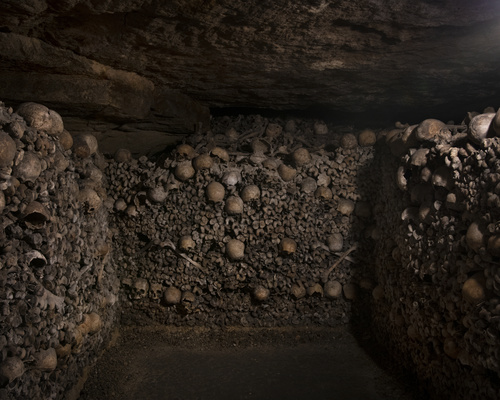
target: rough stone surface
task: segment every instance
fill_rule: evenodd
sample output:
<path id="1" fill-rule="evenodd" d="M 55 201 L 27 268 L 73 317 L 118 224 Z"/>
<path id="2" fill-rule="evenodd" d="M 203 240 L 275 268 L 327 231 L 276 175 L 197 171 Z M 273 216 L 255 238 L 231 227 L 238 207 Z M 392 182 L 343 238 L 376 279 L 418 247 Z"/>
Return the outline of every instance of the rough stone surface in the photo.
<path id="1" fill-rule="evenodd" d="M 206 124 L 206 114 L 193 99 L 208 107 L 253 107 L 289 110 L 320 106 L 338 114 L 375 112 L 372 114 L 396 119 L 407 111 L 420 110 L 423 114 L 446 119 L 464 115 L 470 105 L 486 107 L 498 96 L 498 63 L 500 55 L 497 42 L 500 31 L 500 4 L 494 0 L 464 1 L 365 0 L 354 2 L 347 0 L 279 0 L 271 3 L 239 0 L 162 2 L 153 0 L 98 1 L 86 0 L 67 0 L 60 2 L 49 0 L 10 0 L 0 4 L 0 83 L 2 100 L 35 100 L 43 93 L 45 102 L 65 116 L 80 115 L 106 117 L 121 125 L 120 118 L 138 118 L 156 124 L 168 124 L 157 132 L 172 132 L 168 126 L 170 105 L 166 109 L 153 93 L 173 90 L 174 97 L 162 96 L 177 102 L 182 94 L 189 96 L 189 114 L 193 122 Z M 186 121 L 174 112 L 176 121 Z"/>
<path id="2" fill-rule="evenodd" d="M 154 149 L 157 151 L 172 143 L 171 134 L 188 134 L 200 129 L 208 129 L 209 113 L 207 108 L 178 91 L 153 82 L 136 73 L 113 68 L 77 54 L 72 50 L 56 47 L 39 39 L 13 33 L 0 32 L 0 59 L 2 63 L 0 78 L 0 97 L 11 105 L 21 103 L 29 99 L 36 102 L 41 102 L 56 110 L 65 117 L 65 127 L 73 134 L 90 131 L 105 143 L 102 150 L 112 152 L 130 142 L 130 134 L 134 134 L 133 146 L 135 154 L 146 154 Z"/>

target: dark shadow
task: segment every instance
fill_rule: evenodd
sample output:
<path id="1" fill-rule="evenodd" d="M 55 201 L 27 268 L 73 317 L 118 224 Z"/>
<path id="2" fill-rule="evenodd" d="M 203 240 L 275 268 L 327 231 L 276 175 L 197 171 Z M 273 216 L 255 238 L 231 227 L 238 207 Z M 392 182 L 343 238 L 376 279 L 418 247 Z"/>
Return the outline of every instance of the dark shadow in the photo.
<path id="1" fill-rule="evenodd" d="M 209 111 L 214 117 L 258 114 L 267 118 L 280 118 L 286 120 L 290 118 L 309 119 L 317 119 L 322 120 L 326 123 L 338 126 L 345 125 L 361 129 L 368 127 L 375 129 L 383 129 L 393 126 L 396 121 L 411 124 L 415 124 L 427 118 L 435 118 L 445 122 L 452 121 L 458 124 L 468 112 L 472 110 L 480 112 L 485 108 L 496 104 L 498 97 L 498 93 L 479 99 L 474 99 L 461 96 L 453 103 L 433 104 L 426 107 L 410 105 L 403 105 L 397 102 L 393 104 L 381 106 L 375 104 L 367 106 L 363 111 L 355 112 L 344 109 L 336 109 L 331 106 L 319 105 L 312 105 L 303 109 L 264 109 L 252 107 L 237 107 L 213 108 Z M 392 93 L 392 97 L 396 99 L 401 95 L 398 93 Z M 485 80 L 493 80 L 494 76 L 485 76 Z"/>
<path id="2" fill-rule="evenodd" d="M 384 175 L 381 168 L 382 162 L 386 162 L 387 157 L 392 157 L 384 147 L 386 143 L 377 143 L 373 149 L 373 158 L 358 170 L 357 179 L 358 192 L 362 200 L 370 201 L 372 208 L 372 215 L 369 219 L 355 218 L 351 233 L 357 239 L 358 249 L 355 253 L 357 264 L 353 266 L 363 278 L 367 279 L 373 283 L 373 287 L 358 290 L 358 295 L 352 303 L 352 311 L 350 325 L 350 330 L 360 346 L 372 359 L 378 366 L 399 381 L 412 396 L 414 400 L 425 400 L 430 398 L 424 383 L 419 381 L 415 373 L 408 369 L 408 360 L 397 359 L 388 325 L 389 321 L 389 309 L 387 309 L 386 321 L 381 318 L 381 308 L 376 309 L 376 302 L 372 292 L 378 281 L 376 264 L 378 252 L 382 251 L 383 244 L 363 233 L 375 225 L 375 221 L 373 209 L 383 198 L 380 194 L 384 187 L 383 181 Z"/>

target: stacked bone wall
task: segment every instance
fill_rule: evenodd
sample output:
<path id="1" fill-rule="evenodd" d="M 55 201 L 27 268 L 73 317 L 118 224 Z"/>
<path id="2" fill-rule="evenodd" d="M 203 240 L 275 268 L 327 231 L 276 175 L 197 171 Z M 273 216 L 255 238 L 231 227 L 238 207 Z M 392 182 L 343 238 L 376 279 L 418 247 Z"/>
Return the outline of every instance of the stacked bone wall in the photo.
<path id="1" fill-rule="evenodd" d="M 57 113 L 40 105 L 26 104 L 20 107 L 17 114 L 0 103 L 0 222 L 2 226 L 0 244 L 0 397 L 4 399 L 63 399 L 75 387 L 85 368 L 95 361 L 104 343 L 108 342 L 111 329 L 115 321 L 116 301 L 119 284 L 109 261 L 111 239 L 107 223 L 107 211 L 101 204 L 105 196 L 105 179 L 98 165 L 102 168 L 99 155 L 93 154 L 95 143 L 84 137 L 76 138 L 71 151 L 73 139 L 63 128 L 63 122 Z"/>
<path id="2" fill-rule="evenodd" d="M 500 233 L 498 218 L 500 203 L 500 142 L 494 131 L 500 120 L 494 113 L 472 114 L 459 126 L 432 120 L 390 131 L 378 143 L 372 131 L 344 134 L 323 123 L 299 119 L 281 120 L 255 116 L 214 118 L 211 132 L 189 136 L 184 144 L 151 158 L 132 159 L 128 150 L 120 150 L 108 161 L 98 154 L 95 139 L 91 135 L 68 136 L 57 113 L 39 106 L 26 105 L 15 112 L 1 105 L 0 110 L 0 209 L 2 216 L 0 267 L 2 311 L 0 318 L 0 393 L 3 398 L 64 398 L 109 340 L 119 303 L 124 324 L 157 322 L 170 325 L 230 326 L 359 325 L 379 340 L 395 360 L 416 373 L 434 398 L 491 399 L 499 398 Z"/>
<path id="3" fill-rule="evenodd" d="M 208 134 L 191 136 L 186 143 L 152 161 L 144 157 L 132 161 L 124 151 L 118 152 L 106 171 L 110 181 L 111 223 L 115 232 L 115 262 L 122 284 L 125 310 L 141 313 L 159 322 L 169 324 L 267 326 L 300 325 L 335 325 L 347 323 L 350 319 L 352 302 L 365 292 L 370 294 L 373 287 L 371 259 L 373 235 L 370 199 L 378 175 L 372 172 L 374 133 L 368 130 L 361 138 L 362 147 L 353 135 L 347 135 L 333 146 L 318 146 L 325 138 L 328 128 L 324 123 L 296 120 L 270 120 L 258 116 L 217 118 Z M 335 267 L 338 257 L 350 249 L 352 253 Z M 130 315 L 122 320 L 136 322 Z"/>
<path id="4" fill-rule="evenodd" d="M 473 134 L 473 122 L 467 121 L 461 126 L 446 128 L 435 137 L 416 136 L 415 126 L 405 131 L 393 132 L 388 136 L 388 145 L 380 149 L 380 167 L 383 185 L 378 193 L 376 220 L 380 234 L 380 244 L 376 249 L 376 270 L 378 285 L 373 292 L 374 302 L 373 308 L 374 332 L 380 341 L 389 345 L 389 352 L 411 370 L 415 371 L 435 398 L 474 399 L 500 399 L 500 280 L 499 225 L 500 141 L 491 128 L 483 133 L 486 138 L 479 138 Z"/>

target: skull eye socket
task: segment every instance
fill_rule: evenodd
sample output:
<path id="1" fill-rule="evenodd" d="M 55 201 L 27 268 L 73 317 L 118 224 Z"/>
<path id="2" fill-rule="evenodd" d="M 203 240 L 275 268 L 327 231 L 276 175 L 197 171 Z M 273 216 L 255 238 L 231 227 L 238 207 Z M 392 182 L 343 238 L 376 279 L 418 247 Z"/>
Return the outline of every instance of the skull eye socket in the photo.
<path id="1" fill-rule="evenodd" d="M 39 212 L 32 212 L 25 217 L 25 222 L 33 226 L 34 227 L 42 227 L 43 225 L 47 220 L 46 216 L 43 214 Z"/>

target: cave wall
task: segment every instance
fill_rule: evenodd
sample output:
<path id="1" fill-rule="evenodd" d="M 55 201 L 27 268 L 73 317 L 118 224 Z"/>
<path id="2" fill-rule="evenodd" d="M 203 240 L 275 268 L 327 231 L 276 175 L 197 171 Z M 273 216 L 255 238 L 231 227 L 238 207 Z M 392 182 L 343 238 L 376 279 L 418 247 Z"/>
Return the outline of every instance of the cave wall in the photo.
<path id="1" fill-rule="evenodd" d="M 77 384 L 109 339 L 120 309 L 125 314 L 124 323 L 269 326 L 296 324 L 355 325 L 371 317 L 371 331 L 405 367 L 415 371 L 433 394 L 466 398 L 499 398 L 498 333 L 498 139 L 474 137 L 469 114 L 461 124 L 441 127 L 437 136 L 418 136 L 414 125 L 377 132 L 378 143 L 372 142 L 373 131 L 358 132 L 353 125 L 388 126 L 387 120 L 416 123 L 429 116 L 459 122 L 468 110 L 495 104 L 498 99 L 500 4 L 495 0 L 465 1 L 276 1 L 271 4 L 253 1 L 64 0 L 4 0 L 0 5 L 0 98 L 14 108 L 27 101 L 38 101 L 59 112 L 43 110 L 44 121 L 36 121 L 26 111 L 0 106 L 0 163 L 1 255 L 0 398 L 59 398 Z M 290 118 L 226 117 L 211 119 L 209 109 L 243 107 L 289 111 Z M 225 209 L 230 196 L 243 196 L 243 188 L 255 184 L 261 190 L 258 198 L 243 202 L 230 198 L 243 214 Z M 223 184 L 225 192 L 221 201 L 209 202 L 205 189 L 212 180 Z M 325 122 L 295 118 L 294 110 L 321 108 Z M 225 249 L 233 238 L 245 244 L 242 259 L 230 259 Z M 302 166 L 292 155 L 300 148 L 307 149 L 312 159 Z M 194 149 L 196 156 L 187 150 L 164 151 L 182 139 Z M 202 153 L 211 167 L 189 168 Z M 96 150 L 95 135 L 101 152 L 116 154 L 114 159 L 106 159 Z"/>
<path id="2" fill-rule="evenodd" d="M 13 33 L 0 32 L 0 59 L 3 63 L 4 67 L 0 74 L 0 91 L 3 98 L 11 104 L 16 105 L 28 101 L 37 101 L 58 110 L 64 117 L 66 128 L 76 135 L 80 133 L 90 132 L 100 140 L 102 150 L 113 152 L 121 146 L 127 146 L 133 149 L 135 156 L 159 151 L 178 140 L 178 135 L 190 134 L 201 129 L 206 130 L 209 124 L 209 109 L 180 92 L 161 85 L 155 85 L 149 80 L 133 72 L 113 68 L 76 54 L 69 50 L 59 48 L 35 38 L 28 37 Z"/>

